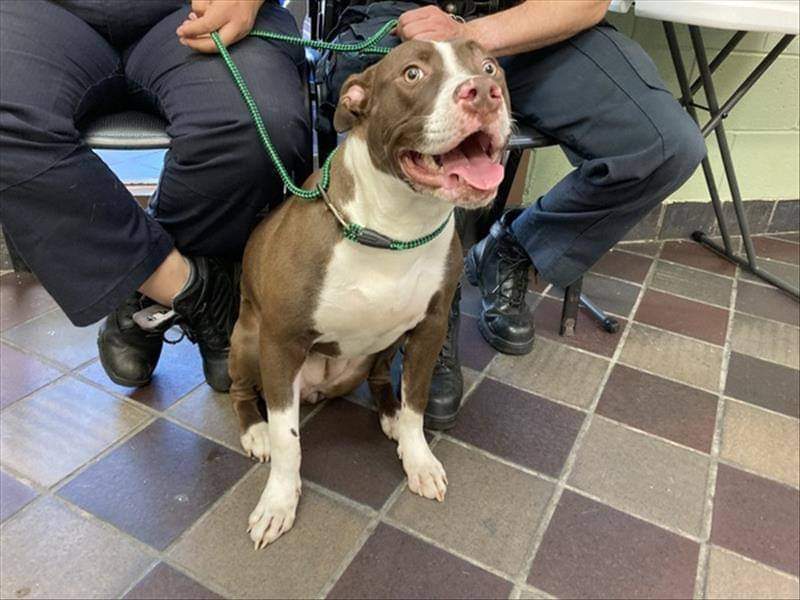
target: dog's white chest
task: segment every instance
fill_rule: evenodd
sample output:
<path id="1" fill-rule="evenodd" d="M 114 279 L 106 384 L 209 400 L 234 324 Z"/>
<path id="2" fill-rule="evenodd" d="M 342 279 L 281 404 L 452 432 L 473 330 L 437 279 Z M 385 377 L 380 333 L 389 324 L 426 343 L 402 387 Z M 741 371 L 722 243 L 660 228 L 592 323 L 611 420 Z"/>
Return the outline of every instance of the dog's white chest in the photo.
<path id="1" fill-rule="evenodd" d="M 409 251 L 394 251 L 370 248 L 345 240 L 337 243 L 326 273 L 314 319 L 316 329 L 321 335 L 318 342 L 336 342 L 343 356 L 363 356 L 383 350 L 416 325 L 425 317 L 432 296 L 441 289 L 446 270 L 450 245 L 454 229 L 451 222 L 437 238 L 425 246 Z"/>

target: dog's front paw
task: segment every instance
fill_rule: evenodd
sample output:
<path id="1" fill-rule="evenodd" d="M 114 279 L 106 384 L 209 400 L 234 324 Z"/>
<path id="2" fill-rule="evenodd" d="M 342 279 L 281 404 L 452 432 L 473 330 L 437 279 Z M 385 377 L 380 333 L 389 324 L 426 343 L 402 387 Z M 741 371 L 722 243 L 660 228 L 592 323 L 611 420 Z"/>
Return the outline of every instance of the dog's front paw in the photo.
<path id="1" fill-rule="evenodd" d="M 270 457 L 270 450 L 269 427 L 267 422 L 262 421 L 249 426 L 246 432 L 240 437 L 241 445 L 247 454 L 262 463 L 268 461 Z"/>
<path id="2" fill-rule="evenodd" d="M 279 484 L 267 487 L 249 518 L 248 532 L 256 550 L 264 547 L 273 542 L 292 527 L 295 519 L 296 511 L 301 490 L 299 478 L 296 484 Z"/>
<path id="3" fill-rule="evenodd" d="M 433 499 L 443 503 L 447 488 L 447 479 L 445 471 L 442 465 L 428 448 L 426 453 L 405 453 L 403 457 L 403 466 L 407 475 L 409 490 L 426 498 Z"/>

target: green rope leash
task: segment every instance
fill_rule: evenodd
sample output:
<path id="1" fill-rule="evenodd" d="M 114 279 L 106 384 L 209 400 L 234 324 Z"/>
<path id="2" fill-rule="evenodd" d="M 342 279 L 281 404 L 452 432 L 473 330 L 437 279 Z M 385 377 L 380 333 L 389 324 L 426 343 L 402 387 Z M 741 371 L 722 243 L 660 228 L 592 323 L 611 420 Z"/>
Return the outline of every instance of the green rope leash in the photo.
<path id="1" fill-rule="evenodd" d="M 218 32 L 212 32 L 211 36 L 237 87 L 247 107 L 255 126 L 260 141 L 286 188 L 294 195 L 305 200 L 314 200 L 322 197 L 341 223 L 344 237 L 352 241 L 370 246 L 392 250 L 406 250 L 419 247 L 435 239 L 445 228 L 450 220 L 452 212 L 436 230 L 422 237 L 408 241 L 394 240 L 374 231 L 357 224 L 345 222 L 332 205 L 325 194 L 330 182 L 330 166 L 335 150 L 328 156 L 321 168 L 321 180 L 313 190 L 306 190 L 294 184 L 267 131 L 257 105 L 241 73 L 220 38 Z M 395 28 L 397 21 L 392 19 L 372 36 L 362 42 L 349 44 L 310 40 L 263 30 L 252 30 L 249 36 L 289 43 L 302 46 L 339 52 L 387 55 L 391 49 L 377 44 Z"/>
<path id="2" fill-rule="evenodd" d="M 319 197 L 318 190 L 307 190 L 295 185 L 272 142 L 256 104 L 242 75 L 220 38 L 218 32 L 212 32 L 211 37 L 234 80 L 246 104 L 254 123 L 260 140 L 286 188 L 293 194 L 305 200 L 312 200 Z M 282 34 L 260 30 L 250 31 L 250 36 L 290 43 L 302 46 L 341 52 L 356 52 L 376 54 L 386 54 L 392 49 L 376 45 L 397 25 L 397 20 L 391 20 L 372 36 L 363 42 L 347 44 L 310 40 Z M 335 151 L 328 156 L 322 167 L 321 185 L 326 190 L 330 180 L 330 164 Z"/>

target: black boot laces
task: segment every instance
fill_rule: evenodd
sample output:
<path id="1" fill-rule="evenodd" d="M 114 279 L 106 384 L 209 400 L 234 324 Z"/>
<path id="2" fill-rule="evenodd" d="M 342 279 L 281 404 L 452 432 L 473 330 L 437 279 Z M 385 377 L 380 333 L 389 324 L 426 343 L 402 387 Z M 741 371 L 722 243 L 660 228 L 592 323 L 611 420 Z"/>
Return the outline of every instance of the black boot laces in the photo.
<path id="1" fill-rule="evenodd" d="M 510 246 L 498 249 L 500 279 L 491 294 L 499 293 L 509 306 L 516 309 L 520 309 L 524 306 L 528 285 L 528 270 L 531 264 L 530 259 L 523 250 L 515 246 Z M 510 281 L 512 285 L 505 285 Z"/>
<path id="2" fill-rule="evenodd" d="M 181 318 L 177 323 L 186 337 L 193 343 L 199 343 L 206 348 L 219 351 L 227 349 L 230 344 L 230 336 L 237 318 L 239 298 L 238 282 L 226 273 L 219 271 L 213 272 L 206 285 L 207 297 L 205 293 L 198 304 L 191 312 L 191 318 Z"/>

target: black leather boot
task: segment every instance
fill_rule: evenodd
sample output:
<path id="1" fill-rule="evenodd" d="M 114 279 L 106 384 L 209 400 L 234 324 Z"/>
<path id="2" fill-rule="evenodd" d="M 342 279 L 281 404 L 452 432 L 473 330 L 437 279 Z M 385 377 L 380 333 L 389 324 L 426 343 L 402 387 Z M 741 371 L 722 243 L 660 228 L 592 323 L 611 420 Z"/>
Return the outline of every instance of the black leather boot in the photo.
<path id="1" fill-rule="evenodd" d="M 98 347 L 100 361 L 109 378 L 116 384 L 127 387 L 140 387 L 149 383 L 161 353 L 163 344 L 162 331 L 146 331 L 140 328 L 133 319 L 134 314 L 154 304 L 154 303 L 137 292 L 126 299 L 118 309 L 109 315 L 99 329 L 98 338 Z"/>
<path id="2" fill-rule="evenodd" d="M 178 324 L 192 342 L 197 343 L 201 353 L 205 378 L 208 385 L 218 392 L 227 392 L 232 384 L 228 371 L 228 359 L 230 347 L 230 337 L 239 312 L 239 283 L 240 267 L 217 259 L 198 257 L 190 259 L 192 266 L 192 273 L 186 287 L 173 299 L 173 308 L 176 314 Z"/>
<path id="3" fill-rule="evenodd" d="M 466 275 L 470 283 L 479 287 L 482 295 L 481 315 L 478 323 L 480 332 L 489 344 L 502 353 L 520 355 L 531 351 L 534 340 L 534 321 L 525 299 L 531 262 L 526 252 L 518 243 L 510 227 L 514 219 L 521 213 L 523 209 L 515 209 L 504 214 L 492 227 L 488 236 L 470 249 L 465 262 Z"/>
<path id="4" fill-rule="evenodd" d="M 455 423 L 460 406 L 463 393 L 463 380 L 459 356 L 459 335 L 461 287 L 459 283 L 452 303 L 448 323 L 448 330 L 445 342 L 438 356 L 432 379 L 427 407 L 425 414 L 425 425 L 428 429 L 443 430 L 451 428 Z"/>

